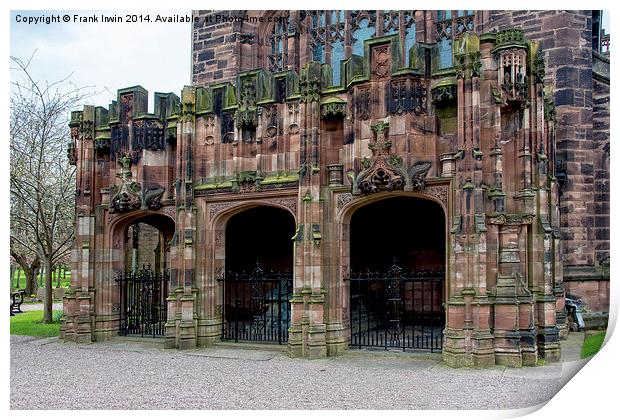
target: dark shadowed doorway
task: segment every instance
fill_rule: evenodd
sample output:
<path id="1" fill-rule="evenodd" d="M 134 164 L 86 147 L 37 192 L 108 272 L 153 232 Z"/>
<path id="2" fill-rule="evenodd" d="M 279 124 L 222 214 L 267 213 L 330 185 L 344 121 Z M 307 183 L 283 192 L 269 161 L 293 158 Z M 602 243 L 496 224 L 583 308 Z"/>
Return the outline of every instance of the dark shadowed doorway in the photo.
<path id="1" fill-rule="evenodd" d="M 445 217 L 443 209 L 436 202 L 410 197 L 394 197 L 371 203 L 356 210 L 351 219 L 350 229 L 350 273 L 351 347 L 363 347 L 441 350 L 445 318 L 443 304 L 445 269 Z"/>

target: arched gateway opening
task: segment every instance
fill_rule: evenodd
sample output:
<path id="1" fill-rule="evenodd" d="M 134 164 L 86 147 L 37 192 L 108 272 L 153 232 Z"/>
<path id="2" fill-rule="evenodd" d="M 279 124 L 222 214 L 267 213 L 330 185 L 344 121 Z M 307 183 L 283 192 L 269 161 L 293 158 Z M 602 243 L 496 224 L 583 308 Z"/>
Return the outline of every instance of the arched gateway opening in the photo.
<path id="1" fill-rule="evenodd" d="M 167 317 L 167 308 L 166 299 L 168 295 L 169 277 L 169 243 L 173 236 L 175 228 L 174 223 L 170 218 L 159 215 L 147 215 L 127 224 L 124 229 L 124 270 L 117 273 L 116 280 L 119 288 L 120 312 L 119 335 L 162 336 L 166 333 L 164 327 Z"/>
<path id="2" fill-rule="evenodd" d="M 226 226 L 225 253 L 225 276 L 221 280 L 223 284 L 223 321 L 222 340 L 271 342 L 281 344 L 288 341 L 288 329 L 290 322 L 290 300 L 292 292 L 293 245 L 292 239 L 295 229 L 295 220 L 290 212 L 276 207 L 255 207 L 231 216 Z"/>
<path id="3" fill-rule="evenodd" d="M 435 202 L 411 197 L 394 197 L 371 203 L 354 211 L 350 224 L 350 293 L 351 347 L 371 347 L 439 350 L 442 346 L 442 332 L 445 321 L 444 309 L 445 249 L 446 245 L 445 218 L 443 209 Z"/>

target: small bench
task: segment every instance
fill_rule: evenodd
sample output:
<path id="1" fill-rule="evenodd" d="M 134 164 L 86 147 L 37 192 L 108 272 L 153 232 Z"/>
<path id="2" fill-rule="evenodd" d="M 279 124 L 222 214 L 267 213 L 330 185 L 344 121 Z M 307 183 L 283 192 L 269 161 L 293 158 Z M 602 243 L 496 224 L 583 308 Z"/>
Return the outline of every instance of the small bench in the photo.
<path id="1" fill-rule="evenodd" d="M 24 312 L 21 309 L 21 304 L 23 303 L 25 294 L 25 290 L 19 290 L 11 292 L 10 296 L 11 300 L 10 307 L 10 316 L 14 316 L 14 313 L 20 313 Z"/>

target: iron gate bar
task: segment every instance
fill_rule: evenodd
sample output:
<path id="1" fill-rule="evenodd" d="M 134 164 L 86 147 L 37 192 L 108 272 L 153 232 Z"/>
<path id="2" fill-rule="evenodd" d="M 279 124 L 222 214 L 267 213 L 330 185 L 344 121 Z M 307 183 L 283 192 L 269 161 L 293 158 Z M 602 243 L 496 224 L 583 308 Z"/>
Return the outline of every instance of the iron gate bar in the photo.
<path id="1" fill-rule="evenodd" d="M 444 271 L 421 270 L 409 272 L 404 271 L 399 265 L 395 264 L 386 271 L 351 272 L 345 280 L 350 283 L 351 339 L 351 346 L 360 348 L 365 347 L 374 347 L 412 349 L 426 349 L 432 352 L 442 348 L 444 322 L 445 316 L 443 312 L 443 289 Z"/>
<path id="2" fill-rule="evenodd" d="M 150 334 L 154 337 L 165 335 L 165 324 L 167 317 L 167 306 L 166 301 L 168 288 L 169 274 L 168 269 L 161 272 L 153 271 L 150 264 L 145 266 L 139 271 L 118 272 L 115 281 L 119 284 L 120 306 L 120 316 L 119 335 L 139 335 L 143 337 Z"/>
<path id="3" fill-rule="evenodd" d="M 241 271 L 229 271 L 218 279 L 223 284 L 223 305 L 222 340 L 270 342 L 281 344 L 288 341 L 288 329 L 290 322 L 290 301 L 292 290 L 292 273 L 287 271 L 264 271 L 257 262 L 256 266 L 251 272 Z"/>

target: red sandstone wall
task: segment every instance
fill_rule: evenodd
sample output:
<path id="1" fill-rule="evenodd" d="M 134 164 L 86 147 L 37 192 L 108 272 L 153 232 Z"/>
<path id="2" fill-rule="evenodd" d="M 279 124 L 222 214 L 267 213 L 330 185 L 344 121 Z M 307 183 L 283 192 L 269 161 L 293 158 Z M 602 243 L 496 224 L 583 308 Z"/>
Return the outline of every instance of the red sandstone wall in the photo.
<path id="1" fill-rule="evenodd" d="M 545 55 L 546 75 L 545 85 L 553 88 L 557 115 L 557 129 L 556 134 L 557 158 L 563 161 L 567 176 L 567 180 L 562 189 L 561 201 L 561 220 L 566 280 L 570 280 L 572 266 L 597 266 L 609 253 L 609 174 L 605 161 L 604 147 L 609 144 L 609 86 L 592 79 L 591 11 L 551 11 L 491 11 L 484 27 L 485 32 L 513 27 L 521 27 L 529 39 L 540 41 Z"/>
<path id="2" fill-rule="evenodd" d="M 200 18 L 199 22 L 194 23 L 192 42 L 192 84 L 197 85 L 204 85 L 208 83 L 215 83 L 234 79 L 239 70 L 238 38 L 241 24 L 237 23 L 216 23 L 214 16 L 213 23 L 205 23 L 205 17 L 217 14 L 224 17 L 234 16 L 239 11 L 193 11 L 193 16 Z"/>
<path id="3" fill-rule="evenodd" d="M 587 309 L 591 311 L 609 311 L 609 281 L 572 281 L 565 283 L 565 287 L 566 293 L 582 299 L 586 302 Z"/>
<path id="4" fill-rule="evenodd" d="M 610 187 L 609 156 L 610 134 L 609 130 L 610 118 L 609 108 L 610 96 L 610 86 L 597 80 L 593 80 L 593 126 L 594 158 L 593 171 L 595 183 L 594 203 L 589 204 L 592 208 L 594 215 L 593 225 L 589 239 L 593 241 L 595 250 L 595 259 L 597 263 L 608 261 L 610 245 Z"/>

